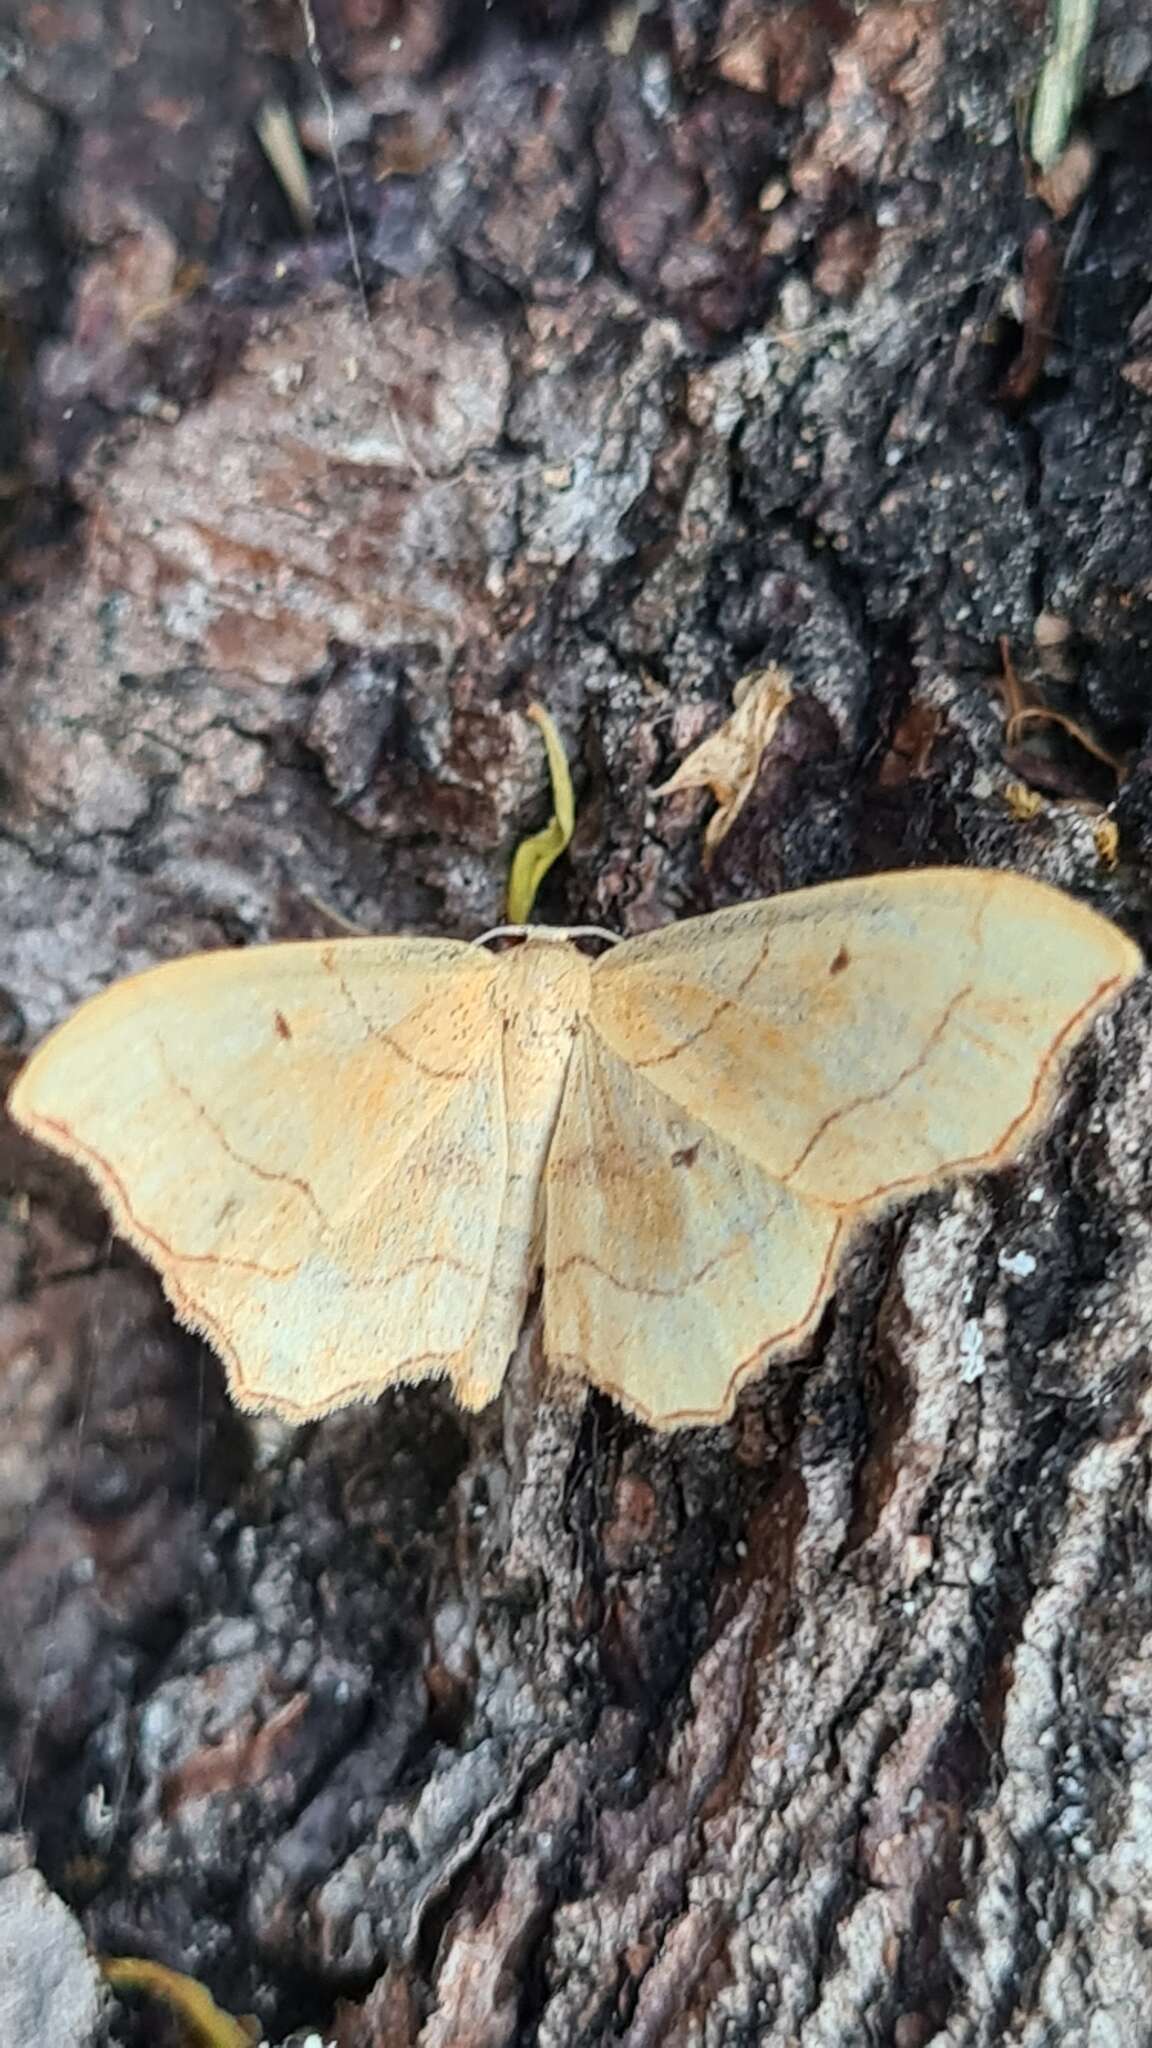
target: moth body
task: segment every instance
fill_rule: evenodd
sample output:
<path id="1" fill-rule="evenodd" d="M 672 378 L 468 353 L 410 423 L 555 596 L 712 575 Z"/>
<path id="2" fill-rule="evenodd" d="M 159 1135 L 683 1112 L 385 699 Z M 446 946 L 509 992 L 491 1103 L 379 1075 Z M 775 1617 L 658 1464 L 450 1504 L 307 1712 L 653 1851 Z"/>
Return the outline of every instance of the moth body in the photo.
<path id="1" fill-rule="evenodd" d="M 495 1397 L 520 1330 L 528 1296 L 541 1263 L 544 1225 L 543 1194 L 546 1165 L 575 1044 L 588 1016 L 591 961 L 573 946 L 528 938 L 525 943 L 495 957 L 489 997 L 497 1028 L 485 1036 L 486 1055 L 498 1066 L 498 1089 L 503 1108 L 503 1197 L 492 1250 L 488 1309 L 468 1349 L 458 1386 L 463 1404 L 478 1410 Z"/>

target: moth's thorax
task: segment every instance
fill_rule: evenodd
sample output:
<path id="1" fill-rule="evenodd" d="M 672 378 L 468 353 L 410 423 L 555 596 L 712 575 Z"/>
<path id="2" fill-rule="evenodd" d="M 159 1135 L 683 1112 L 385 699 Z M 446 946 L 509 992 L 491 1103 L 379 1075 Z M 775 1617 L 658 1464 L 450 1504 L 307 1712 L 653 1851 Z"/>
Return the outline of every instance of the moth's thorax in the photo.
<path id="1" fill-rule="evenodd" d="M 537 1040 L 570 1039 L 579 1028 L 589 1008 L 591 961 L 574 946 L 554 939 L 529 941 L 500 956 L 492 990 L 493 1000 L 505 1026 L 519 1037 Z"/>
<path id="2" fill-rule="evenodd" d="M 520 1216 L 526 1241 L 538 1250 L 541 1215 L 541 1192 L 548 1154 L 569 1067 L 590 1002 L 590 961 L 573 946 L 554 940 L 531 940 L 499 957 L 490 995 L 499 1019 L 505 1115 L 506 1173 L 505 1212 Z"/>

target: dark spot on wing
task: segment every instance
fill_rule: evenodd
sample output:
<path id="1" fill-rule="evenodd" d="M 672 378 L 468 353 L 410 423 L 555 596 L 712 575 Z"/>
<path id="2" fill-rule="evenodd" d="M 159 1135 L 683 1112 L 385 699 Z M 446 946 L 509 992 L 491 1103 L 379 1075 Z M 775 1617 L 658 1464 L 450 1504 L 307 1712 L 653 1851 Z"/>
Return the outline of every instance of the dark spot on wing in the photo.
<path id="1" fill-rule="evenodd" d="M 690 1145 L 674 1152 L 671 1156 L 672 1166 L 689 1168 L 694 1164 L 700 1149 L 700 1140 Z"/>
<path id="2" fill-rule="evenodd" d="M 846 948 L 842 945 L 830 963 L 829 974 L 834 975 L 841 973 L 849 964 L 850 956 Z"/>
<path id="3" fill-rule="evenodd" d="M 275 1012 L 275 1028 L 278 1036 L 285 1041 L 292 1038 L 292 1031 L 286 1019 L 280 1011 Z"/>

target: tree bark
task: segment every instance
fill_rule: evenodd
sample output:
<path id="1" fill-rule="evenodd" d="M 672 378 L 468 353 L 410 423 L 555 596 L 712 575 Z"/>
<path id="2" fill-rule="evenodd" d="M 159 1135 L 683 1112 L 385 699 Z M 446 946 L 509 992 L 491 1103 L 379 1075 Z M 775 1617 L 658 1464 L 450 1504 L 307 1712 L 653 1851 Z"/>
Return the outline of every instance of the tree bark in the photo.
<path id="1" fill-rule="evenodd" d="M 0 964 L 15 1048 L 119 974 L 198 948 L 361 928 L 471 935 L 499 922 L 510 850 L 549 810 L 543 755 L 524 705 L 543 700 L 565 734 L 577 787 L 577 833 L 539 914 L 634 933 L 690 912 L 839 876 L 934 862 L 1007 866 L 1063 884 L 1147 937 L 1152 838 L 1146 676 L 1151 543 L 1139 50 L 1148 10 L 1101 20 L 1078 194 L 1029 191 L 1011 100 L 1039 64 L 1041 38 L 998 8 L 743 6 L 508 8 L 474 39 L 447 1 L 323 24 L 345 175 L 315 167 L 316 234 L 296 246 L 244 138 L 287 36 L 303 133 L 322 157 L 329 123 L 293 24 L 243 18 L 220 0 L 129 51 L 119 16 L 28 47 L 16 75 L 6 284 L 33 348 L 22 384 L 25 492 L 9 544 Z M 276 2042 L 316 2029 L 343 2048 L 726 2048 L 1137 2047 L 1152 2011 L 1148 1479 L 1150 997 L 1139 984 L 1073 1060 L 1049 1132 L 1017 1170 L 910 1203 L 857 1240 L 813 1344 L 748 1387 L 730 1424 L 660 1436 L 541 1366 L 535 1307 L 500 1402 L 476 1419 L 425 1385 L 299 1431 L 233 1415 L 211 1353 L 174 1325 L 152 1274 L 117 1243 L 83 1182 L 5 1127 L 0 1330 L 0 1826 L 40 1869 L 98 1951 L 142 1955 L 195 1977 Z M 651 792 L 728 712 L 737 679 L 778 661 L 796 694 L 738 820 L 704 869 L 705 798 Z M 75 2040 L 157 2041 L 161 2008 L 121 2001 Z M 349 271 L 346 200 L 367 297 Z"/>

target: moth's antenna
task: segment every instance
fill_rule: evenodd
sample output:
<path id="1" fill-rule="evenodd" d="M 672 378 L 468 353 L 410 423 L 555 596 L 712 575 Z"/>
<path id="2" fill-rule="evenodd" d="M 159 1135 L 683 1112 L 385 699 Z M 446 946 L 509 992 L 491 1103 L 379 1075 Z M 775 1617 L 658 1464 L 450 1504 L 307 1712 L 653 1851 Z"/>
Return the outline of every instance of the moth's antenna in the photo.
<path id="1" fill-rule="evenodd" d="M 521 938 L 562 943 L 579 938 L 599 938 L 614 946 L 622 942 L 620 935 L 595 925 L 583 925 L 572 927 L 553 927 L 524 924 L 509 924 L 492 928 L 479 935 L 472 943 L 478 946 L 486 946 L 489 942 L 505 938 Z"/>

